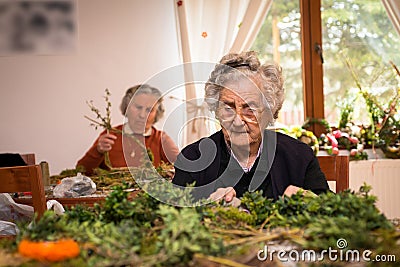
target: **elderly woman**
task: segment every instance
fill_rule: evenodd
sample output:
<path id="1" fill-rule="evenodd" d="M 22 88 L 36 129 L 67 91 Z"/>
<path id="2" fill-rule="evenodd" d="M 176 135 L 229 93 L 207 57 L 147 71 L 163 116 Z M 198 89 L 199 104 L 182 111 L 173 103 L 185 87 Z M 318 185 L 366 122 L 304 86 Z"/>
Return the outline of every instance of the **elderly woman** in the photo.
<path id="1" fill-rule="evenodd" d="M 325 175 L 321 172 L 318 161 L 309 146 L 286 135 L 273 131 L 265 130 L 268 125 L 273 123 L 281 109 L 284 98 L 284 92 L 281 68 L 274 64 L 260 64 L 255 52 L 244 52 L 239 54 L 228 54 L 217 64 L 205 86 L 205 93 L 206 101 L 218 120 L 222 129 L 208 138 L 204 138 L 184 148 L 175 163 L 175 175 L 172 182 L 177 185 L 184 186 L 194 184 L 197 190 L 194 196 L 199 197 L 217 196 L 224 197 L 229 203 L 235 196 L 240 197 L 247 191 L 262 190 L 265 197 L 277 199 L 281 195 L 291 195 L 302 189 L 311 191 L 318 194 L 329 190 Z"/>
<path id="2" fill-rule="evenodd" d="M 171 163 L 175 161 L 179 151 L 173 140 L 164 132 L 157 129 L 152 125 L 161 118 L 164 112 L 161 93 L 158 89 L 146 84 L 141 85 L 137 85 L 127 90 L 125 95 L 122 100 L 120 107 L 121 112 L 126 118 L 126 124 L 115 126 L 112 132 L 103 131 L 83 157 L 77 162 L 77 166 L 85 166 L 86 174 L 91 175 L 94 169 L 99 167 L 106 169 L 105 156 L 105 152 L 109 152 L 109 158 L 112 166 L 116 167 L 137 166 L 143 162 L 145 155 L 143 155 L 145 148 L 151 151 L 152 157 L 152 162 L 155 167 L 159 166 L 162 162 Z"/>

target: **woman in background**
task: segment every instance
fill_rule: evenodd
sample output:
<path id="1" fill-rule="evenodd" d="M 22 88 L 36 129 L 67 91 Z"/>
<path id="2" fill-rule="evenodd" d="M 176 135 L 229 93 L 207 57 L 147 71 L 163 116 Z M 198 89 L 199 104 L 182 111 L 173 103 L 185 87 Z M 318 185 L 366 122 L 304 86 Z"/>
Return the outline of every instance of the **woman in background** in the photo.
<path id="1" fill-rule="evenodd" d="M 121 112 L 126 118 L 126 123 L 113 127 L 118 131 L 112 132 L 103 131 L 83 157 L 75 165 L 84 167 L 87 175 L 93 174 L 93 169 L 98 168 L 107 169 L 105 158 L 105 153 L 108 152 L 110 161 L 112 167 L 124 167 L 139 166 L 147 155 L 143 155 L 143 149 L 144 147 L 151 152 L 153 165 L 156 167 L 163 163 L 174 163 L 179 152 L 178 148 L 172 139 L 163 131 L 156 129 L 153 125 L 163 116 L 164 110 L 161 91 L 147 84 L 133 86 L 128 89 L 122 100 L 120 107 Z"/>

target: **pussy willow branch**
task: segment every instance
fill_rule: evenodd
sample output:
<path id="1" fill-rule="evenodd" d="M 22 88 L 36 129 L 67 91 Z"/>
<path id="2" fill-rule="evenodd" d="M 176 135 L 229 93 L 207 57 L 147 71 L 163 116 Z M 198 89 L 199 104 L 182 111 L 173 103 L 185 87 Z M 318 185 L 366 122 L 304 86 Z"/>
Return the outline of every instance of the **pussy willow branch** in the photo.
<path id="1" fill-rule="evenodd" d="M 391 61 L 390 62 L 390 63 L 395 70 L 398 76 L 400 76 L 400 72 L 396 65 Z"/>
<path id="2" fill-rule="evenodd" d="M 400 98 L 400 89 L 399 87 L 396 91 L 396 94 L 393 100 L 390 105 L 391 108 L 395 109 L 396 106 L 398 101 Z M 395 70 L 398 76 L 400 77 L 400 72 L 396 65 L 391 61 L 390 62 L 390 63 Z"/>
<path id="3" fill-rule="evenodd" d="M 87 105 L 90 107 L 91 111 L 95 113 L 98 120 L 99 118 L 101 122 L 97 121 L 86 116 L 84 117 L 86 118 L 93 122 L 95 127 L 100 126 L 105 129 L 108 130 L 112 129 L 111 122 L 111 103 L 109 100 L 110 93 L 108 89 L 106 89 L 106 96 L 104 97 L 106 101 L 107 106 L 106 107 L 106 114 L 105 118 L 100 112 L 98 108 L 94 106 L 93 101 L 86 101 Z"/>
<path id="4" fill-rule="evenodd" d="M 377 102 L 375 98 L 368 92 L 362 88 L 361 84 L 357 75 L 356 74 L 352 65 L 349 58 L 345 56 L 345 61 L 346 65 L 350 72 L 355 82 L 361 93 L 369 98 L 369 100 L 373 102 L 373 104 L 383 112 L 384 112 L 384 108 L 378 103 Z"/>
<path id="5" fill-rule="evenodd" d="M 102 116 L 102 115 L 98 108 L 94 106 L 93 101 L 86 101 L 87 105 L 90 107 L 91 111 L 95 113 L 97 119 L 101 119 L 98 121 L 87 116 L 83 116 L 87 119 L 92 122 L 91 125 L 95 127 L 96 130 L 99 126 L 103 128 L 107 131 L 108 134 L 112 129 L 113 129 L 111 125 L 111 103 L 109 99 L 110 93 L 110 92 L 107 87 L 105 90 L 105 96 L 104 96 L 106 103 L 106 117 Z M 107 151 L 105 152 L 104 153 L 104 157 L 105 165 L 110 169 L 112 169 L 111 161 L 110 160 L 108 151 Z"/>
<path id="6" fill-rule="evenodd" d="M 379 133 L 383 130 L 386 123 L 391 116 L 394 120 L 394 116 L 396 113 L 396 107 L 400 98 L 400 89 L 399 87 L 396 91 L 395 89 L 395 94 L 392 100 L 391 100 L 387 111 L 385 111 L 386 116 L 385 117 L 383 120 L 381 128 L 378 133 Z M 400 77 L 400 72 L 396 65 L 391 61 L 390 62 L 390 63 L 396 72 L 399 77 Z"/>
<path id="7" fill-rule="evenodd" d="M 104 90 L 106 91 L 106 95 L 104 97 L 107 104 L 106 109 L 106 123 L 111 129 L 111 103 L 109 99 L 110 95 L 111 95 L 108 89 Z"/>
<path id="8" fill-rule="evenodd" d="M 96 119 L 91 118 L 88 116 L 83 116 L 87 119 L 92 123 L 90 125 L 96 127 L 94 128 L 100 127 L 107 131 L 107 133 L 111 133 L 110 132 L 124 135 L 133 139 L 140 147 L 143 151 L 147 151 L 146 146 L 136 137 L 134 135 L 125 133 L 122 131 L 111 126 L 111 103 L 109 98 L 111 94 L 109 90 L 105 88 L 105 94 L 104 98 L 106 103 L 106 114 L 104 117 L 101 113 L 98 108 L 94 106 L 93 101 L 88 101 L 86 102 L 90 108 L 92 112 L 94 112 L 96 116 Z M 108 151 L 104 153 L 106 166 L 110 169 L 113 169 L 109 157 L 109 153 Z"/>

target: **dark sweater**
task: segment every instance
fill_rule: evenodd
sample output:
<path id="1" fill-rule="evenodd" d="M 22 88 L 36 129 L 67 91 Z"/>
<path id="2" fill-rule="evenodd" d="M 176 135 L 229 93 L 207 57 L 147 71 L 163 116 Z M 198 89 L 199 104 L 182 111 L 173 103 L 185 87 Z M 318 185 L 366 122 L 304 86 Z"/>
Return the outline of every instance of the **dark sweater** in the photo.
<path id="1" fill-rule="evenodd" d="M 286 135 L 272 131 L 266 130 L 264 134 L 263 146 L 261 154 L 256 160 L 253 166 L 249 172 L 245 173 L 239 164 L 230 154 L 223 137 L 222 130 L 216 133 L 207 138 L 203 138 L 196 142 L 189 145 L 183 149 L 175 163 L 175 175 L 172 182 L 177 185 L 185 186 L 195 182 L 196 190 L 194 194 L 196 198 L 207 197 L 218 188 L 232 186 L 237 193 L 237 197 L 241 197 L 247 191 L 257 191 L 262 190 L 265 197 L 276 199 L 283 194 L 285 190 L 290 184 L 313 192 L 317 194 L 330 190 L 325 177 L 320 168 L 318 161 L 314 155 L 312 149 L 306 144 Z"/>

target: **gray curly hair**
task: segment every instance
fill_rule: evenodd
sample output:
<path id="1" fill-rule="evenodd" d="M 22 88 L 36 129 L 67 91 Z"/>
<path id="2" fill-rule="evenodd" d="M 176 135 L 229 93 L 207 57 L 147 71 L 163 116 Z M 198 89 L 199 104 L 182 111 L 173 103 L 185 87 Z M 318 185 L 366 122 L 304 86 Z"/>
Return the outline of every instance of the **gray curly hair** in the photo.
<path id="1" fill-rule="evenodd" d="M 122 99 L 120 106 L 120 110 L 121 110 L 123 116 L 125 116 L 128 106 L 129 105 L 131 100 L 135 94 L 146 94 L 156 96 L 158 99 L 157 103 L 159 104 L 158 107 L 155 118 L 155 122 L 157 122 L 163 115 L 165 111 L 162 101 L 163 101 L 162 96 L 162 94 L 160 90 L 147 84 L 139 84 L 127 89 L 127 90 L 123 98 Z"/>
<path id="2" fill-rule="evenodd" d="M 209 106 L 210 110 L 215 112 L 218 106 L 219 96 L 221 89 L 223 89 L 225 84 L 229 82 L 236 81 L 244 77 L 248 77 L 252 80 L 257 82 L 264 97 L 268 104 L 274 119 L 277 119 L 284 100 L 284 92 L 282 70 L 280 66 L 274 63 L 261 64 L 255 51 L 246 51 L 248 52 L 236 53 L 232 53 L 225 55 L 215 67 L 210 76 L 205 86 L 205 100 Z"/>

